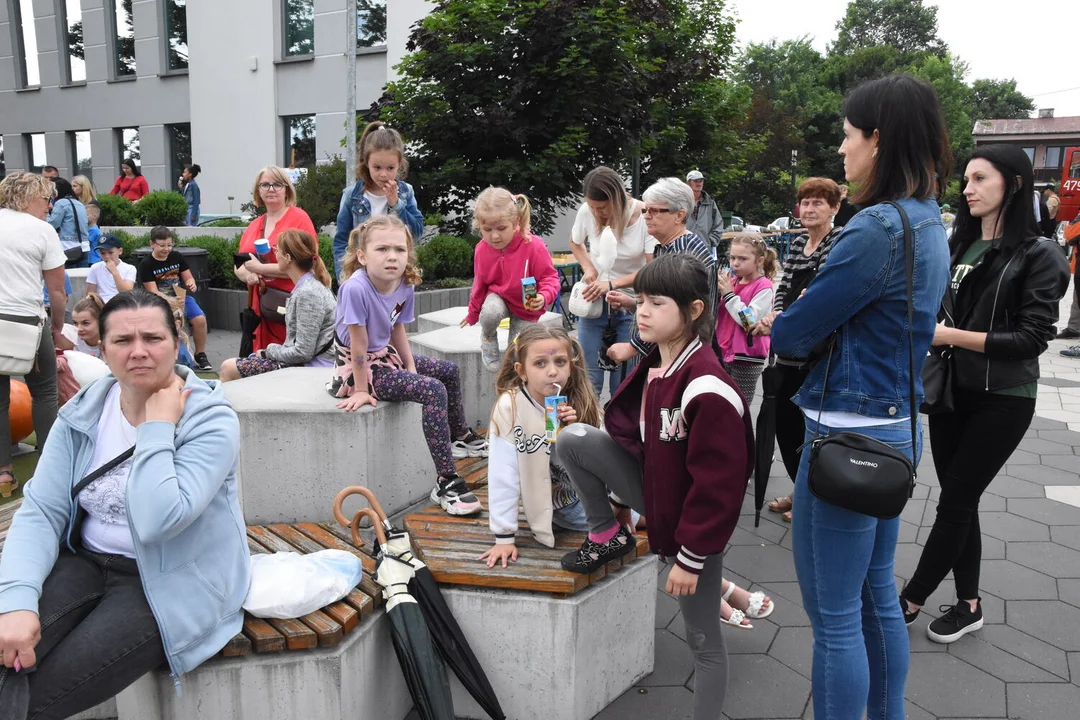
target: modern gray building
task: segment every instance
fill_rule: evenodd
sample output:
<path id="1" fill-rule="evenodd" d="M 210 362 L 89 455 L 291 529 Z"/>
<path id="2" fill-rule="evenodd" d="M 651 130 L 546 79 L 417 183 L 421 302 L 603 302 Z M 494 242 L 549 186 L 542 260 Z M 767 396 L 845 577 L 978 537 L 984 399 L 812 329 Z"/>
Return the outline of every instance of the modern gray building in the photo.
<path id="1" fill-rule="evenodd" d="M 356 23 L 346 19 L 344 0 L 0 0 L 0 174 L 55 165 L 66 178 L 81 173 L 91 176 L 100 194 L 110 191 L 125 157 L 137 158 L 152 189 L 174 188 L 183 165 L 194 161 L 201 166 L 202 213 L 236 212 L 250 198 L 257 172 L 266 165 L 302 166 L 344 153 L 346 90 L 346 32 L 355 24 L 358 34 L 356 88 L 358 109 L 365 109 L 378 97 L 403 54 L 410 27 L 431 9 L 425 0 L 359 0 Z"/>

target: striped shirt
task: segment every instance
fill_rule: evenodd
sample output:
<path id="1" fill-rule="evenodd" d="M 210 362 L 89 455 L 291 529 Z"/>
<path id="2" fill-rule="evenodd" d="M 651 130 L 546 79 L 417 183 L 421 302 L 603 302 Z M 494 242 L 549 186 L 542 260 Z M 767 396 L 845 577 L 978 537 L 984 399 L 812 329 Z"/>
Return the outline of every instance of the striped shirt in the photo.
<path id="1" fill-rule="evenodd" d="M 804 254 L 804 249 L 809 238 L 808 234 L 801 235 L 793 240 L 787 257 L 783 266 L 783 276 L 776 290 L 773 307 L 774 311 L 781 312 L 786 308 L 785 303 L 787 294 L 790 289 L 790 280 L 797 273 L 804 270 L 812 270 L 816 273 L 823 266 L 835 240 L 843 228 L 835 226 L 822 240 L 812 254 L 808 256 Z"/>
<path id="2" fill-rule="evenodd" d="M 681 253 L 689 254 L 702 262 L 708 271 L 709 285 L 709 311 L 714 313 L 717 306 L 717 263 L 709 247 L 696 233 L 686 232 L 665 245 L 659 243 L 653 251 L 654 259 L 668 254 Z M 632 324 L 630 342 L 642 355 L 646 355 L 655 347 L 655 343 L 650 343 L 641 339 L 636 324 Z"/>

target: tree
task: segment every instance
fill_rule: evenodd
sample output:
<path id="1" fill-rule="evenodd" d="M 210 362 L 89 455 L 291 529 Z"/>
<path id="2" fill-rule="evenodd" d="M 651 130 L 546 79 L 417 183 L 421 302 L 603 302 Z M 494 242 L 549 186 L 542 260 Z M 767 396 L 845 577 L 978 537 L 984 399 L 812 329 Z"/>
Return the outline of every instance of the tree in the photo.
<path id="1" fill-rule="evenodd" d="M 528 195 L 536 208 L 534 225 L 540 233 L 552 229 L 557 211 L 574 206 L 583 175 L 596 164 L 610 164 L 625 171 L 632 153 L 640 153 L 646 173 L 672 172 L 676 163 L 719 161 L 736 135 L 721 125 L 740 96 L 716 84 L 731 54 L 735 26 L 716 0 L 445 0 L 415 26 L 407 46 L 410 53 L 398 67 L 399 77 L 367 116 L 385 118 L 408 138 L 411 173 L 422 209 L 464 219 L 472 199 L 487 185 L 503 185 Z"/>
<path id="2" fill-rule="evenodd" d="M 926 52 L 942 55 L 948 50 L 937 34 L 937 6 L 924 6 L 921 0 L 854 0 L 848 4 L 846 15 L 836 25 L 839 34 L 837 39 L 829 48 L 830 54 L 849 55 L 857 50 L 881 46 L 892 47 L 903 56 Z"/>
<path id="3" fill-rule="evenodd" d="M 970 87 L 963 80 L 968 71 L 968 65 L 949 54 L 943 58 L 933 55 L 927 54 L 907 70 L 912 74 L 926 81 L 934 87 L 941 102 L 954 157 L 958 166 L 965 164 L 973 149 L 973 120 L 970 114 L 972 92 Z"/>
<path id="4" fill-rule="evenodd" d="M 973 82 L 972 89 L 972 105 L 970 114 L 973 120 L 990 119 L 1011 119 L 1028 118 L 1034 110 L 1034 101 L 1016 89 L 1016 79 L 1002 80 L 980 79 Z"/>

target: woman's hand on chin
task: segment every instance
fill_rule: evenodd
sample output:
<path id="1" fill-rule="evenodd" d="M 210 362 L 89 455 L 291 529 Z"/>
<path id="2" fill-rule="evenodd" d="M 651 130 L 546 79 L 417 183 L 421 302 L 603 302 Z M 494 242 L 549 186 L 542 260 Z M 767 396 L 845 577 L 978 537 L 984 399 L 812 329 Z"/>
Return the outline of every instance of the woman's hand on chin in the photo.
<path id="1" fill-rule="evenodd" d="M 166 386 L 154 392 L 146 401 L 145 420 L 149 422 L 159 421 L 177 424 L 182 416 L 187 398 L 192 391 L 184 388 L 185 381 L 175 373 L 171 375 L 172 380 Z"/>

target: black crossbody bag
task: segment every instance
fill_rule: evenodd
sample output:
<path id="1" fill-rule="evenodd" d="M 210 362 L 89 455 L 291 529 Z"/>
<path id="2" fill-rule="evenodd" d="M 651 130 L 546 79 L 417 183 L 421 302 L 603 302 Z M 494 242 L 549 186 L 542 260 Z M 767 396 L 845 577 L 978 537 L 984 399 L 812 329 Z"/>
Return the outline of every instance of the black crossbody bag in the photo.
<path id="1" fill-rule="evenodd" d="M 916 476 L 914 463 L 902 452 L 881 441 L 856 432 L 846 431 L 822 436 L 816 433 L 810 444 L 808 483 L 810 491 L 820 500 L 852 511 L 882 519 L 892 519 L 899 515 L 914 491 Z M 910 421 L 913 457 L 917 446 L 916 437 L 917 412 L 914 368 L 913 327 L 913 282 L 914 260 L 913 235 L 909 220 L 903 208 L 894 202 L 889 202 L 900 212 L 904 233 L 909 339 Z M 826 357 L 825 378 L 818 415 L 819 426 L 835 342 L 835 334 Z"/>

